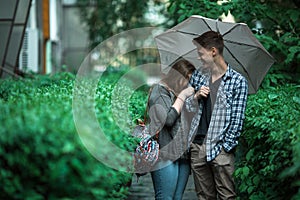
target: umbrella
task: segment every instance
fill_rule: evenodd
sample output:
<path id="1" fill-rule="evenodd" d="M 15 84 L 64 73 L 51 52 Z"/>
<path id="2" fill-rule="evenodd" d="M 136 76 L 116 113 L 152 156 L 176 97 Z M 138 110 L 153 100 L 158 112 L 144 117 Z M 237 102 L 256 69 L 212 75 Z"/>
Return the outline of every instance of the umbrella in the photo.
<path id="1" fill-rule="evenodd" d="M 238 23 L 222 22 L 218 20 L 211 19 L 196 15 L 194 15 L 172 28 L 156 36 L 155 41 L 160 55 L 160 59 L 163 73 L 167 73 L 171 66 L 178 58 L 182 57 L 188 60 L 197 67 L 201 67 L 201 63 L 198 59 L 197 49 L 192 40 L 203 33 L 211 30 L 219 32 L 223 36 L 224 42 L 224 49 L 223 54 L 224 58 L 232 67 L 234 69 L 243 75 L 248 81 L 250 94 L 256 93 L 264 77 L 274 62 L 274 58 L 270 55 L 260 42 L 255 37 L 247 25 L 243 23 Z"/>

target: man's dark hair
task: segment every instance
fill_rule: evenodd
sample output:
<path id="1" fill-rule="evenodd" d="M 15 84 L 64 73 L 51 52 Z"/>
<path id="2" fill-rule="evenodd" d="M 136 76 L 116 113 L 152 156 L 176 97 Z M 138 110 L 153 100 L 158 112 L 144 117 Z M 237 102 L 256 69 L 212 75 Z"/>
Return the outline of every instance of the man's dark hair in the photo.
<path id="1" fill-rule="evenodd" d="M 213 31 L 208 31 L 197 37 L 193 39 L 193 42 L 200 45 L 206 49 L 209 49 L 213 47 L 217 48 L 220 54 L 223 55 L 224 42 L 223 39 L 222 35 L 220 33 Z"/>

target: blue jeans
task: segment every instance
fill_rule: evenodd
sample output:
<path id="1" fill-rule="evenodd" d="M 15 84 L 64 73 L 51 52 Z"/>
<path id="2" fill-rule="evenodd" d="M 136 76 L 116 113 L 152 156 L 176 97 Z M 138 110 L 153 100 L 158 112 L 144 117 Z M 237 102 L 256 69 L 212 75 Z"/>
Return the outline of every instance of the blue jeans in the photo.
<path id="1" fill-rule="evenodd" d="M 181 200 L 190 174 L 190 164 L 189 160 L 183 159 L 179 159 L 173 162 L 171 161 L 162 161 L 158 164 L 164 165 L 168 165 L 155 171 L 151 172 L 151 175 L 155 192 L 155 199 L 158 200 Z"/>

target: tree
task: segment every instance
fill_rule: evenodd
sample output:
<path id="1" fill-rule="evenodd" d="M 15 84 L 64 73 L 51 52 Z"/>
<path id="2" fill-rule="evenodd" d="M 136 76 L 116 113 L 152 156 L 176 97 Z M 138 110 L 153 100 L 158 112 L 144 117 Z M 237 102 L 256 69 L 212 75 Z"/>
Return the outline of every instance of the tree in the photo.
<path id="1" fill-rule="evenodd" d="M 146 13 L 148 8 L 148 0 L 141 0 L 134 2 L 127 0 L 99 0 L 91 1 L 94 3 L 90 3 L 90 1 L 82 0 L 77 0 L 78 4 L 81 8 L 81 16 L 83 21 L 87 26 L 89 34 L 89 38 L 91 42 L 91 49 L 97 45 L 104 40 L 122 31 L 127 30 L 134 28 L 141 27 L 149 25 L 149 23 L 145 20 L 144 13 Z"/>

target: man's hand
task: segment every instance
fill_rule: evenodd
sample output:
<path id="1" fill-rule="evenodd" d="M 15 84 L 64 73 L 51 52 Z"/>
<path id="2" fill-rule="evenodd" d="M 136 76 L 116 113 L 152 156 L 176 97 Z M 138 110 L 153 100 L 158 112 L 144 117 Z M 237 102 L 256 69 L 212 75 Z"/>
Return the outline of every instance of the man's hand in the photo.
<path id="1" fill-rule="evenodd" d="M 207 98 L 208 95 L 210 91 L 209 87 L 203 86 L 195 93 L 194 98 L 196 99 Z"/>

